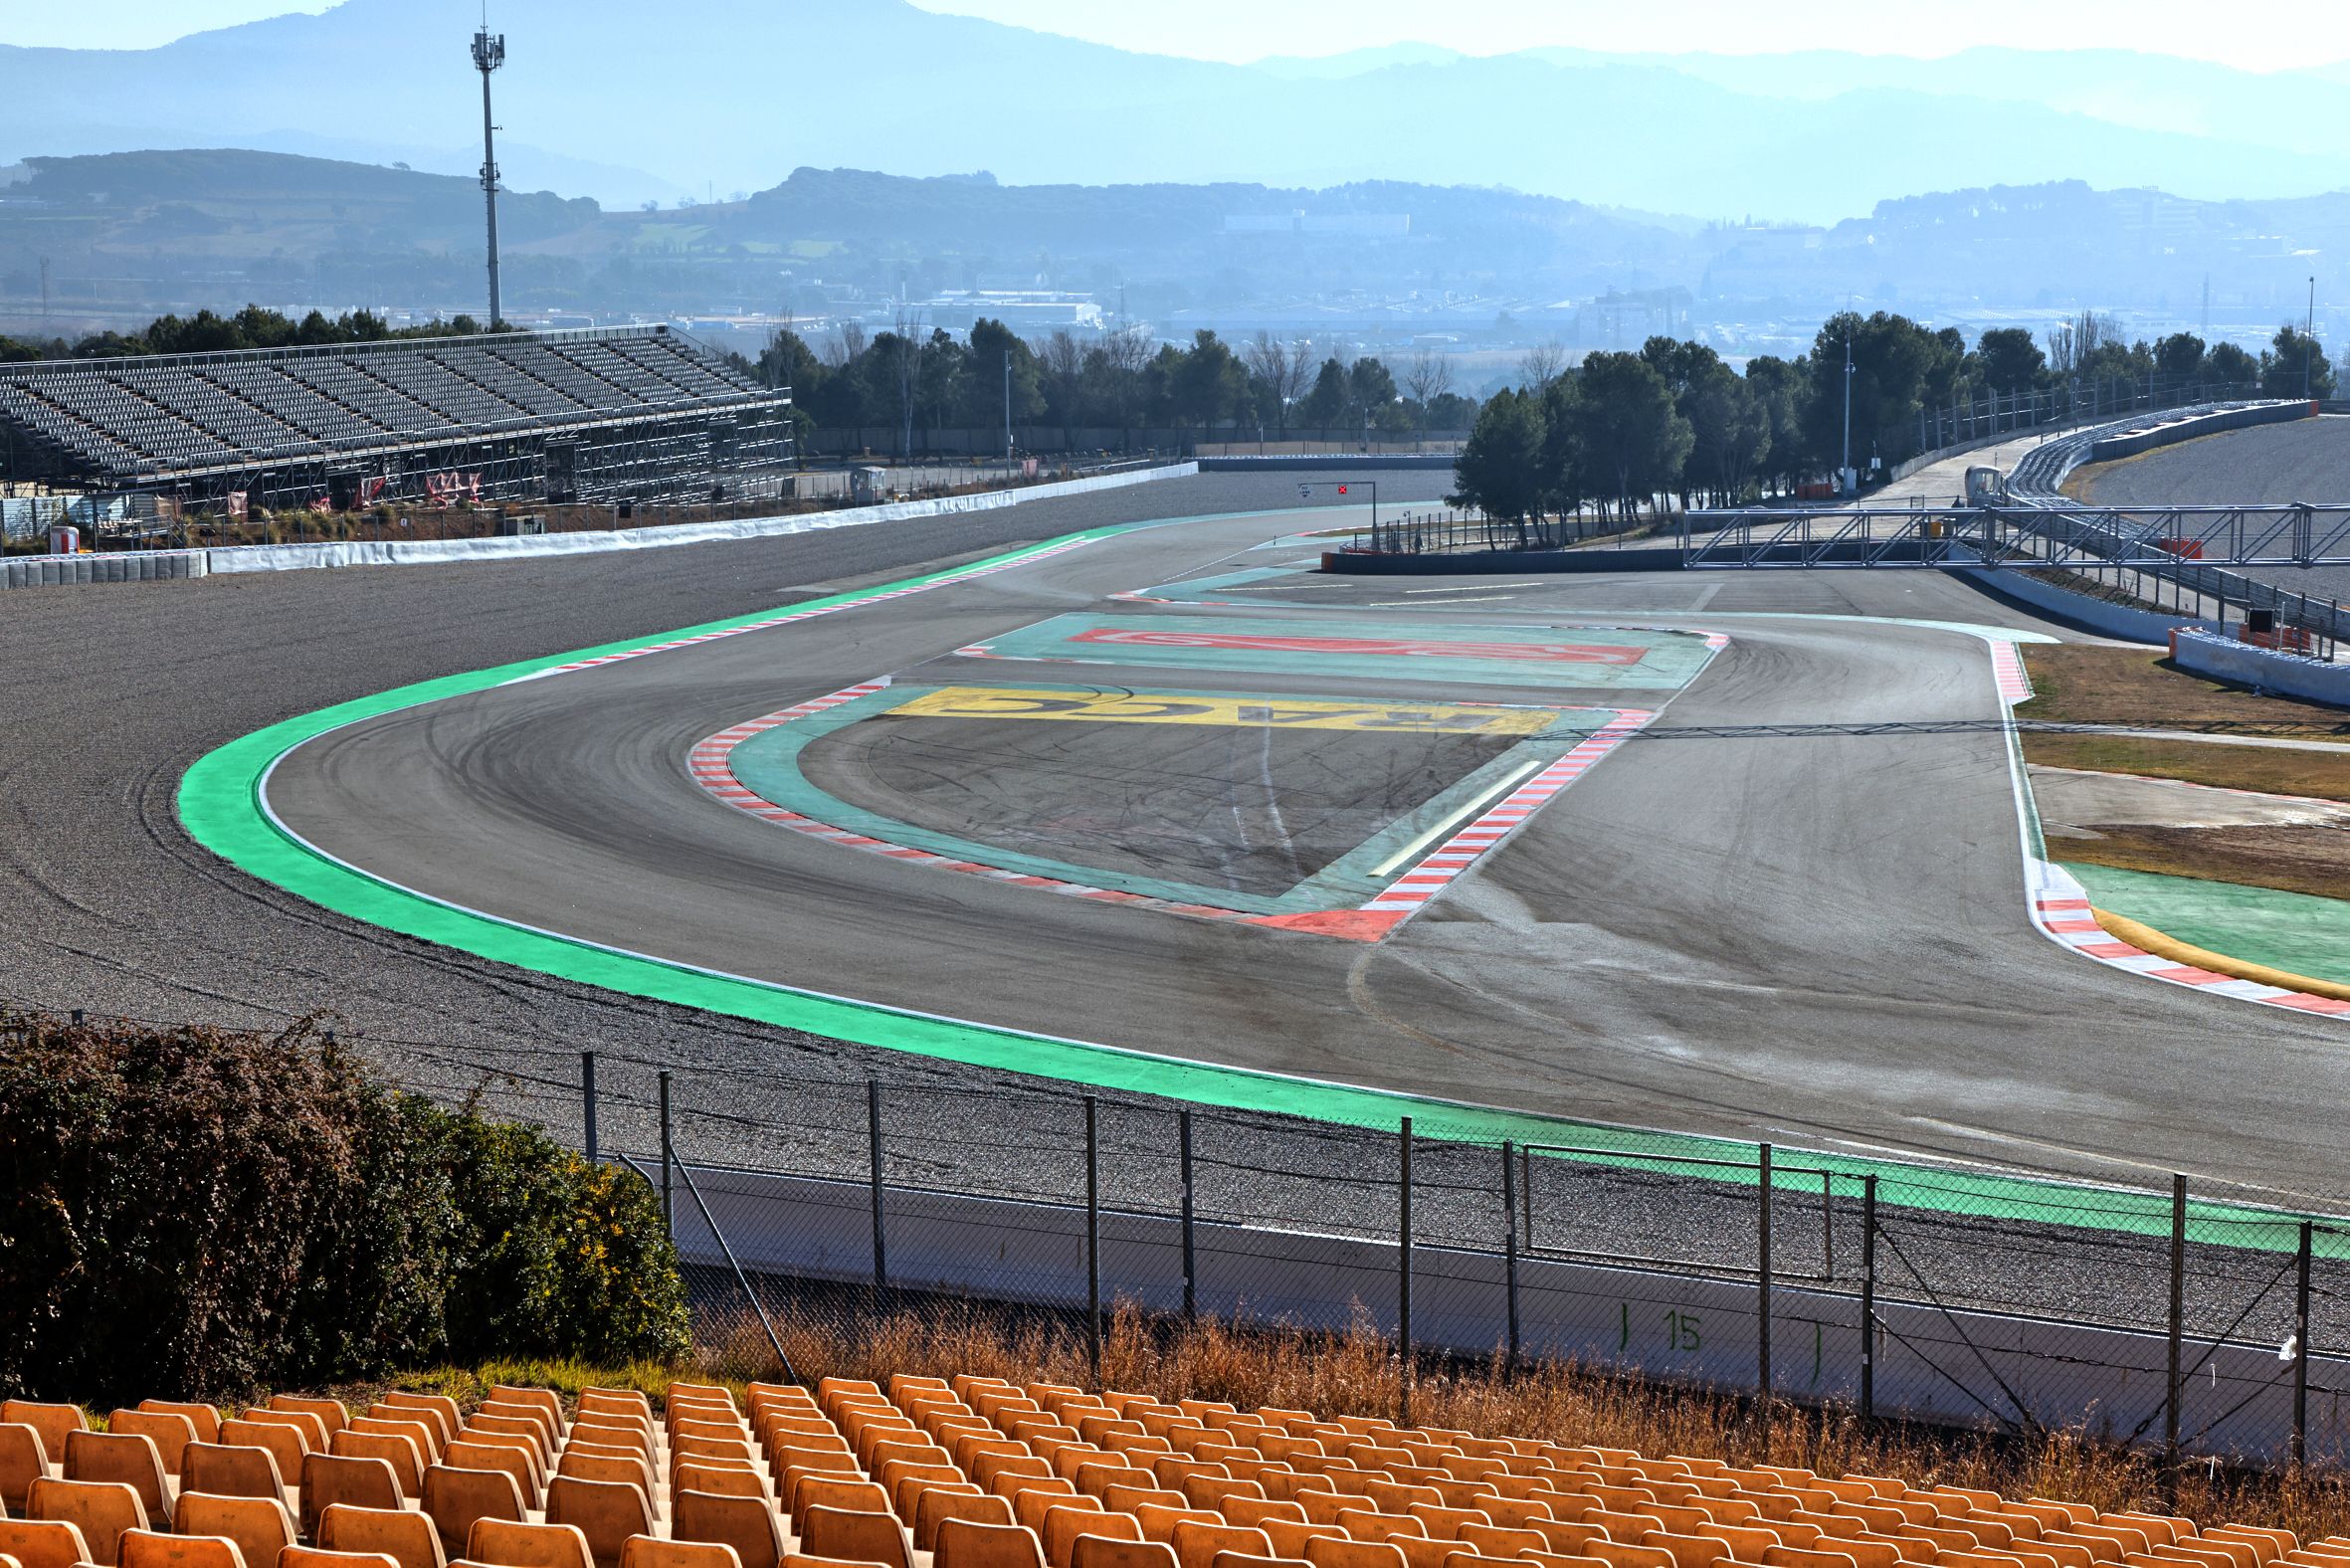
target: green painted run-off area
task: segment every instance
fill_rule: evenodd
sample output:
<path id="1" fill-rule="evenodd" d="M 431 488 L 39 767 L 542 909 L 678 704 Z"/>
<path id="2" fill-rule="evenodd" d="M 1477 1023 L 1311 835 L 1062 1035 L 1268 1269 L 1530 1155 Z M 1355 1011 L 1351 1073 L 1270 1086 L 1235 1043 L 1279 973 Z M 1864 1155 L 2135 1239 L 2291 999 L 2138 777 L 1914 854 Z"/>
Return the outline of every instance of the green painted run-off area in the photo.
<path id="1" fill-rule="evenodd" d="M 775 612 L 760 612 L 670 634 L 553 655 L 411 685 L 283 720 L 207 753 L 183 776 L 177 801 L 182 823 L 195 841 L 251 876 L 354 920 L 530 971 L 627 994 L 841 1040 L 1144 1095 L 1369 1127 L 1394 1128 L 1407 1116 L 1421 1135 L 1466 1142 L 1606 1145 L 1608 1162 L 1751 1183 L 1752 1172 L 1684 1165 L 1691 1158 L 1749 1160 L 1752 1143 L 1623 1128 L 1183 1060 L 968 1023 L 705 970 L 529 928 L 453 906 L 335 863 L 282 829 L 266 809 L 262 788 L 275 761 L 309 739 L 352 723 L 488 688 L 591 658 L 769 621 Z M 1891 1160 L 1805 1154 L 1801 1163 L 1837 1175 L 1840 1195 L 1852 1196 L 1863 1174 L 1879 1175 L 1883 1202 L 1947 1212 L 2159 1236 L 2170 1229 L 2167 1197 L 1990 1172 L 1949 1171 Z M 2296 1244 L 2290 1217 L 2229 1205 L 2197 1203 L 2191 1211 L 2196 1238 L 2282 1253 Z M 955 568 L 792 607 L 801 614 L 849 609 L 900 589 L 936 587 L 1061 546 L 1106 538 L 1128 530 L 1104 527 Z"/>
<path id="2" fill-rule="evenodd" d="M 2241 960 L 2322 980 L 2350 985 L 2350 901 L 2222 882 L 2151 874 L 2084 864 L 2067 864 L 2065 869 L 2083 883 L 2097 907 L 2153 927 L 2180 941 Z"/>

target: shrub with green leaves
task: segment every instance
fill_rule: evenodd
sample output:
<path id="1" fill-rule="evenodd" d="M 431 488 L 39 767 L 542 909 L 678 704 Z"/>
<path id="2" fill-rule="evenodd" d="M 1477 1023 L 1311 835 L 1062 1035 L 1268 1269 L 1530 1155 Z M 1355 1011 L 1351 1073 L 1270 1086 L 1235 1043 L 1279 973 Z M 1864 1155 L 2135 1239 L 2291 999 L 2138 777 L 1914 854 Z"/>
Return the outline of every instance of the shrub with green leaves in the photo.
<path id="1" fill-rule="evenodd" d="M 634 1174 L 594 1166 L 535 1129 L 447 1110 L 382 1083 L 351 1056 L 299 1026 L 280 1036 L 113 1025 L 72 1026 L 49 1016 L 0 1015 L 0 1389 L 80 1399 L 236 1393 L 257 1387 L 362 1378 L 442 1359 L 517 1355 L 666 1360 L 686 1348 L 683 1286 L 655 1194 Z"/>

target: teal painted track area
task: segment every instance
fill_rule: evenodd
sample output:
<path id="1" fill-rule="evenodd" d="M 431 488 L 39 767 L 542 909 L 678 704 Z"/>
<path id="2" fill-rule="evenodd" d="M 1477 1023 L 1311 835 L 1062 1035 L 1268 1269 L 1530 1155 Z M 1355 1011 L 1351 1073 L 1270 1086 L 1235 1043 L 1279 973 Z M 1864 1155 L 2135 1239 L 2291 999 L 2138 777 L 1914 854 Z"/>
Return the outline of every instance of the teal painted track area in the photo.
<path id="1" fill-rule="evenodd" d="M 1558 689 L 1664 692 L 1676 690 L 1695 678 L 1710 656 L 1703 636 L 1677 632 L 1606 628 L 1563 634 L 1557 627 L 1481 626 L 1470 631 L 1456 623 L 1317 616 L 1308 628 L 1292 620 L 1201 619 L 1163 615 L 1069 615 L 1003 634 L 963 651 L 975 657 L 1072 663 L 1115 663 L 1146 668 L 1233 671 L 1281 675 L 1359 677 L 1384 672 L 1463 684 Z"/>
<path id="2" fill-rule="evenodd" d="M 2087 889 L 2098 907 L 2154 927 L 2181 942 L 2294 974 L 2350 986 L 2350 901 L 2200 879 L 2172 877 L 2085 864 L 2069 864 L 2065 867 Z"/>
<path id="3" fill-rule="evenodd" d="M 1437 837 L 1619 717 L 1615 709 L 1470 708 L 1399 701 L 1347 704 L 1158 688 L 1128 688 L 1113 707 L 1086 690 L 894 685 L 758 733 L 730 750 L 732 777 L 765 802 L 877 841 L 1064 883 L 1109 888 L 1170 902 L 1266 915 L 1356 908 L 1393 885 Z M 1039 718 L 1027 713 L 1057 701 L 1076 711 Z M 809 776 L 814 758 L 834 791 Z M 896 816 L 874 808 L 875 799 L 895 802 Z"/>
<path id="4" fill-rule="evenodd" d="M 2259 1125 L 2251 1079 L 2204 1071 L 2236 1005 L 2072 963 L 2023 922 L 2018 810 L 2003 736 L 1973 728 L 1861 738 L 1703 738 L 1728 725 L 1986 719 L 2003 712 L 1981 639 L 1944 629 L 1997 611 L 1919 573 L 1871 607 L 1853 578 L 1647 583 L 1638 609 L 1609 612 L 1588 581 L 1464 610 L 1130 613 L 1118 596 L 1251 549 L 1278 523 L 1235 517 L 1064 540 L 947 572 L 579 656 L 554 656 L 316 712 L 209 756 L 188 778 L 182 809 L 199 839 L 276 883 L 379 925 L 518 967 L 821 1037 L 1138 1093 L 1383 1125 L 1409 1113 L 1431 1134 L 1579 1144 L 1578 1126 L 1667 1120 L 1684 1133 L 1609 1134 L 1630 1159 L 1673 1159 L 1755 1134 L 1841 1148 L 1836 1169 L 1897 1171 L 1899 1153 L 2011 1154 L 2080 1167 L 2132 1148 L 2149 1115 L 2192 1101 L 2198 1126 Z M 1663 709 L 1650 738 L 1624 746 L 1381 943 L 1183 919 L 934 872 L 777 830 L 697 790 L 684 763 L 703 738 L 885 676 L 918 690 L 1039 686 L 1204 701 Z M 938 851 L 1014 849 L 1069 870 L 1232 889 L 1191 870 L 1158 873 L 939 827 L 843 781 L 854 756 L 813 763 L 796 759 L 804 782 L 884 824 L 941 833 Z M 1237 889 L 1275 902 L 1377 840 L 1393 844 L 1495 756 L 1454 757 L 1379 802 L 1387 815 L 1341 846 L 1334 830 L 1289 882 Z M 1023 769 L 1056 745 L 1101 780 L 1145 746 L 1068 724 L 1013 747 Z M 935 733 L 878 771 L 896 792 L 948 799 L 967 775 L 920 780 Z M 1948 1200 L 1973 1212 L 2028 1212 L 2036 1186 L 2003 1178 Z M 2109 1073 L 2078 1051 L 2077 1018 L 2132 1042 L 2129 1071 Z M 1069 826 L 1085 798 L 1076 789 L 987 819 Z M 2321 1062 L 2329 1025 L 2261 1021 L 2262 1034 Z M 843 742 L 891 718 L 880 707 L 831 730 Z M 1711 604 L 1737 631 L 1713 664 Z M 1212 792 L 1244 776 L 1226 767 L 1186 786 Z"/>

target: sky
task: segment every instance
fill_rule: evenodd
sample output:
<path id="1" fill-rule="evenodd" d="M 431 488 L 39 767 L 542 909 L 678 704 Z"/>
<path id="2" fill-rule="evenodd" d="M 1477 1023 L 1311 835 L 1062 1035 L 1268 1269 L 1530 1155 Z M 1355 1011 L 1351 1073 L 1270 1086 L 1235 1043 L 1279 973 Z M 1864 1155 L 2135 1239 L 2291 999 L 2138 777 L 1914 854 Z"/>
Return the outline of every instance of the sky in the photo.
<path id="1" fill-rule="evenodd" d="M 2350 11 L 2337 0 L 2245 0 L 2226 8 L 2224 26 L 2207 0 L 1785 0 L 1765 6 L 1738 0 L 1449 0 L 1441 7 L 1419 0 L 922 0 L 924 9 L 970 15 L 1142 51 L 1237 61 L 1273 55 L 1323 55 L 1400 41 L 1429 42 L 1480 55 L 1550 44 L 1606 51 L 1772 53 L 1817 48 L 1930 57 L 1985 43 L 2049 49 L 2122 46 L 2265 71 L 2350 59 Z M 189 33 L 293 11 L 326 9 L 320 0 L 0 0 L 0 42 L 36 46 L 146 48 Z"/>

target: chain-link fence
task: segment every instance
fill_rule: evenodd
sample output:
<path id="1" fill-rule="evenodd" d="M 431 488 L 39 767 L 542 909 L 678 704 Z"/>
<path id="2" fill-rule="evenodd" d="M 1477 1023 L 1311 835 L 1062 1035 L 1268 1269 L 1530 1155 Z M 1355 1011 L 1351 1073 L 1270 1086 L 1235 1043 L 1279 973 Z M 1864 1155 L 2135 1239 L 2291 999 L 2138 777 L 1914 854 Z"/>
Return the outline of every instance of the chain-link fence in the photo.
<path id="1" fill-rule="evenodd" d="M 365 1049 L 421 1093 L 534 1121 L 599 1158 L 624 1162 L 661 1194 L 707 1339 L 737 1341 L 747 1322 L 782 1359 L 781 1327 L 815 1324 L 855 1335 L 900 1309 L 953 1299 L 1093 1330 L 1125 1304 L 1165 1319 L 1379 1333 L 1411 1359 L 1553 1360 L 1831 1409 L 2012 1433 L 2070 1432 L 2186 1456 L 2350 1461 L 2350 1218 L 2286 1213 L 2214 1181 L 2175 1178 L 2168 1188 L 2073 1183 L 1987 1168 L 1905 1163 L 1524 1116 L 1521 1137 L 1489 1138 L 1490 1116 L 1413 1101 L 1414 1118 L 1368 1125 L 1080 1089 L 908 1056 L 891 1080 L 753 1069 L 667 1067 L 644 1058 L 516 1047 L 503 1067 L 431 1043 L 367 1038 Z"/>
<path id="2" fill-rule="evenodd" d="M 664 1191 L 703 1308 L 721 1316 L 818 1314 L 844 1329 L 910 1300 L 970 1299 L 1096 1326 L 1122 1302 L 1164 1316 L 1346 1331 L 1366 1324 L 1413 1355 L 1557 1359 L 1859 1412 L 2012 1431 L 2073 1431 L 2195 1455 L 2350 1457 L 2350 1221 L 2304 1218 L 2202 1192 L 2079 1186 L 1987 1171 L 1946 1170 L 1668 1135 L 1526 1120 L 1535 1137 L 1498 1143 L 1464 1137 L 1433 1104 L 1410 1132 L 1011 1082 L 980 1088 L 605 1065 L 592 1119 L 599 1154 L 626 1158 Z M 572 1084 L 579 1127 L 590 1126 L 584 1085 Z"/>

